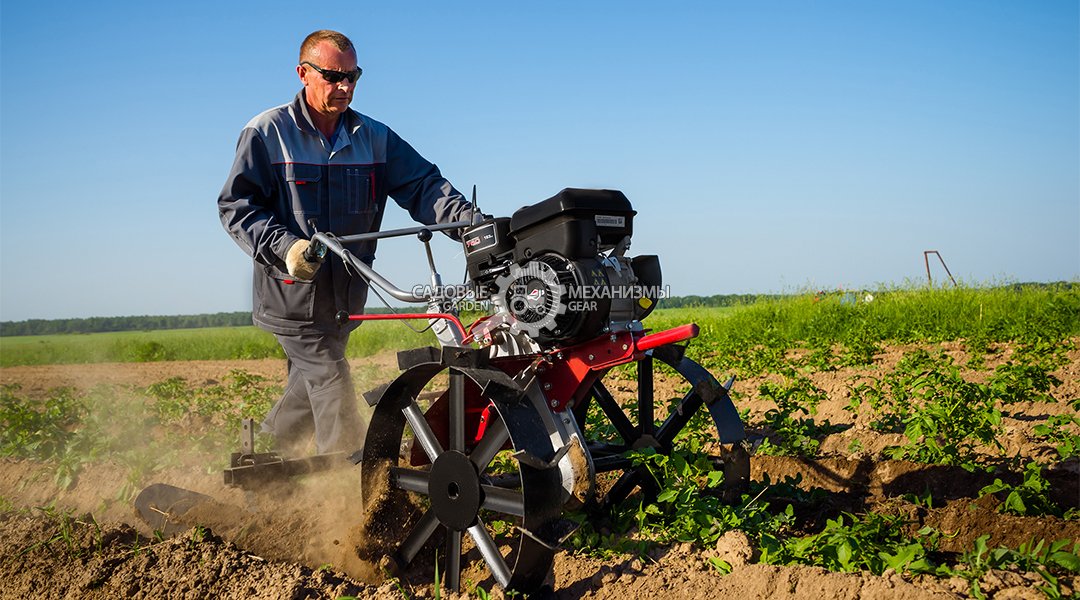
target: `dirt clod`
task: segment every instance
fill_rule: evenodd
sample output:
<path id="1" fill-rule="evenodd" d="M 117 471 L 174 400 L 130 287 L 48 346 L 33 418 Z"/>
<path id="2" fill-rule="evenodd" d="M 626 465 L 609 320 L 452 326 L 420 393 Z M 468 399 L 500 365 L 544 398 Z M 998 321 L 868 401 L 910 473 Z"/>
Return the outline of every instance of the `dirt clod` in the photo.
<path id="1" fill-rule="evenodd" d="M 736 530 L 732 530 L 727 532 L 719 538 L 716 544 L 716 557 L 721 560 L 725 561 L 733 567 L 740 566 L 750 563 L 755 557 L 753 548 L 750 540 L 744 532 Z"/>

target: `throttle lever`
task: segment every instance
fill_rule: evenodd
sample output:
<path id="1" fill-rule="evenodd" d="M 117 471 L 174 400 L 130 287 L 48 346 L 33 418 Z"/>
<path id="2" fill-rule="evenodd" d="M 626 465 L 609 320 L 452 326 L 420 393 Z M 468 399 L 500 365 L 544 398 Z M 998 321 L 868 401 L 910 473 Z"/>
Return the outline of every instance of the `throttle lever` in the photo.
<path id="1" fill-rule="evenodd" d="M 324 262 L 328 249 L 326 245 L 320 241 L 315 240 L 311 240 L 310 244 L 303 254 L 303 259 L 310 263 L 316 262 L 320 263 Z M 311 218 L 307 222 L 315 233 L 319 233 L 315 219 Z"/>

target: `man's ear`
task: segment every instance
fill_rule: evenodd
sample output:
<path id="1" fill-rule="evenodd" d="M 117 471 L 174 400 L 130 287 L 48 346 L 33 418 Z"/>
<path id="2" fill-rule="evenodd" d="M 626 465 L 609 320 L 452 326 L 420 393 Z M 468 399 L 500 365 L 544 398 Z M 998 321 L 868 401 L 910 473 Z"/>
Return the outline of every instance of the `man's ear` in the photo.
<path id="1" fill-rule="evenodd" d="M 306 76 L 309 70 L 303 65 L 297 65 L 296 69 L 299 78 L 304 85 L 306 85 Z"/>

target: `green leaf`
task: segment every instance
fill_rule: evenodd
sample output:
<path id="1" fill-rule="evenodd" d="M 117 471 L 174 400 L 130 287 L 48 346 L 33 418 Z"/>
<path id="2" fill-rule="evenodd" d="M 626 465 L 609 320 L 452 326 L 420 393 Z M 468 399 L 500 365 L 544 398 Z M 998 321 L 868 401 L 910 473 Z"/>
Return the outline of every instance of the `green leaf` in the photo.
<path id="1" fill-rule="evenodd" d="M 711 489 L 723 482 L 724 476 L 722 471 L 712 471 L 708 473 L 706 486 Z"/>
<path id="2" fill-rule="evenodd" d="M 878 554 L 886 562 L 886 566 L 900 572 L 913 560 L 917 553 L 922 547 L 919 543 L 915 543 L 900 548 L 898 552 L 894 554 L 889 554 L 884 551 Z"/>
<path id="3" fill-rule="evenodd" d="M 975 564 L 980 565 L 983 563 L 982 557 L 987 551 L 987 542 L 991 534 L 984 534 L 976 539 L 974 542 L 974 548 L 973 552 L 974 554 Z"/>
<path id="4" fill-rule="evenodd" d="M 725 575 L 731 573 L 733 568 L 731 564 L 717 557 L 710 557 L 709 560 L 710 564 L 718 571 L 719 571 L 721 575 Z"/>
<path id="5" fill-rule="evenodd" d="M 666 489 L 657 496 L 657 502 L 661 502 L 664 503 L 669 502 L 678 496 L 678 490 L 674 489 Z"/>
<path id="6" fill-rule="evenodd" d="M 1080 556 L 1074 553 L 1065 551 L 1052 552 L 1048 557 L 1048 561 L 1052 562 L 1067 570 L 1074 572 L 1080 572 Z"/>
<path id="7" fill-rule="evenodd" d="M 852 554 L 851 546 L 846 541 L 837 547 L 836 551 L 838 560 L 844 571 L 853 571 L 851 562 Z"/>
<path id="8" fill-rule="evenodd" d="M 1018 515 L 1026 515 L 1027 509 L 1020 495 L 1017 491 L 1012 491 L 1007 497 L 1003 507 L 1008 511 Z"/>
<path id="9" fill-rule="evenodd" d="M 673 453 L 671 457 L 674 464 L 674 471 L 680 476 L 685 478 L 689 476 L 689 466 L 684 457 L 678 453 Z"/>

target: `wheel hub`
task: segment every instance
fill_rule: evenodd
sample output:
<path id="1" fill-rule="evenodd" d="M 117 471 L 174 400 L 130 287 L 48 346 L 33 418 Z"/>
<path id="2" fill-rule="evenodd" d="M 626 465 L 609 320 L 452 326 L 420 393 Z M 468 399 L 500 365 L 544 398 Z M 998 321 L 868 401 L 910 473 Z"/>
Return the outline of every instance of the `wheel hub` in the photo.
<path id="1" fill-rule="evenodd" d="M 450 529 L 458 531 L 464 531 L 476 523 L 478 512 L 483 500 L 479 475 L 475 466 L 468 456 L 458 451 L 447 451 L 437 457 L 431 468 L 428 486 L 431 507 L 440 522 Z"/>

